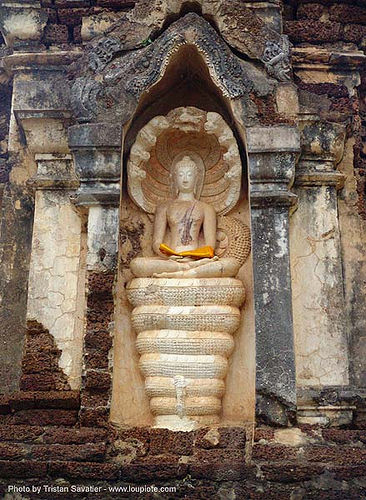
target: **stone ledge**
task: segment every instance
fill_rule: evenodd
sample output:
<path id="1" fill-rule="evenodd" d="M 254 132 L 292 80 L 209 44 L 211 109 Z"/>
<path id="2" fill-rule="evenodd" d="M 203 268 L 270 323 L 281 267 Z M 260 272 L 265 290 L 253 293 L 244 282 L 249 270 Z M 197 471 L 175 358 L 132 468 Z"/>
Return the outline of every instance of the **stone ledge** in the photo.
<path id="1" fill-rule="evenodd" d="M 297 420 L 300 425 L 303 424 L 317 425 L 323 427 L 336 427 L 350 425 L 353 419 L 353 412 L 356 410 L 356 406 L 338 405 L 304 406 L 298 405 L 297 410 Z"/>
<path id="2" fill-rule="evenodd" d="M 87 124 L 75 125 L 69 128 L 69 146 L 72 151 L 79 148 L 113 148 L 122 149 L 122 128 L 120 124 L 102 123 L 93 123 Z"/>
<path id="3" fill-rule="evenodd" d="M 296 173 L 295 180 L 295 185 L 298 186 L 323 186 L 321 185 L 335 186 L 337 190 L 343 188 L 346 178 L 344 175 L 339 172 L 333 171 L 335 172 L 322 172 Z"/>
<path id="4" fill-rule="evenodd" d="M 48 69 L 53 67 L 61 70 L 68 67 L 73 62 L 79 58 L 82 54 L 82 51 L 74 48 L 69 51 L 58 50 L 60 51 L 30 52 L 20 52 L 9 55 L 3 58 L 2 60 L 4 67 L 8 71 L 15 71 L 29 69 L 42 69 L 42 66 L 46 66 Z"/>
<path id="5" fill-rule="evenodd" d="M 265 207 L 265 208 L 278 206 L 281 207 L 290 207 L 296 205 L 297 201 L 297 196 L 293 193 L 289 191 L 283 190 L 270 190 L 266 191 L 251 191 L 250 196 L 250 201 L 251 207 Z"/>
<path id="6" fill-rule="evenodd" d="M 323 406 L 339 404 L 340 405 L 355 405 L 359 408 L 363 408 L 366 407 L 366 388 L 355 387 L 346 385 L 333 386 L 313 387 L 311 386 L 307 387 L 301 386 L 297 387 L 297 391 L 298 403 L 302 405 L 323 405 Z"/>
<path id="7" fill-rule="evenodd" d="M 249 153 L 293 152 L 300 152 L 300 137 L 298 129 L 294 127 L 278 126 L 276 127 L 255 127 L 247 128 L 246 133 L 246 140 L 248 152 Z"/>
<path id="8" fill-rule="evenodd" d="M 71 200 L 76 206 L 80 207 L 84 206 L 88 207 L 93 206 L 105 206 L 118 207 L 120 202 L 120 196 L 121 192 L 119 182 L 115 179 L 104 187 L 99 185 L 95 186 L 91 184 L 90 186 L 84 184 L 76 193 L 75 195 L 72 195 Z"/>
<path id="9" fill-rule="evenodd" d="M 321 47 L 309 46 L 311 47 L 297 47 L 293 49 L 293 64 L 295 69 L 310 69 L 316 71 L 320 68 L 330 70 L 329 66 L 341 66 L 353 69 L 364 65 L 366 60 L 366 55 L 360 51 L 344 51 L 342 52 Z"/>

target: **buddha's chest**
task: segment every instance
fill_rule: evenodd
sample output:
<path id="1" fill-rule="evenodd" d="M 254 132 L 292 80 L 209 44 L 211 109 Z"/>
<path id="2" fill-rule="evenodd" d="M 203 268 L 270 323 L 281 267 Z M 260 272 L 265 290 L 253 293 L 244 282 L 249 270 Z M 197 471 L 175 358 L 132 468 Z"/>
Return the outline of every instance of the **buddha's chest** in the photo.
<path id="1" fill-rule="evenodd" d="M 173 206 L 168 209 L 167 213 L 167 217 L 170 227 L 175 228 L 186 227 L 199 226 L 203 223 L 204 215 L 202 208 L 198 204 L 182 203 L 177 206 Z"/>

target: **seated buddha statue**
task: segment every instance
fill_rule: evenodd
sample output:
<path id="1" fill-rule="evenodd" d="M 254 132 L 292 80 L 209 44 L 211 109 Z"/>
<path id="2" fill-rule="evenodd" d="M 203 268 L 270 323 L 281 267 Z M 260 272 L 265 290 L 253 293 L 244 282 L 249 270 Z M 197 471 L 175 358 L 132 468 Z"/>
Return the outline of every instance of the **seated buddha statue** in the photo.
<path id="1" fill-rule="evenodd" d="M 199 170 L 200 166 L 189 156 L 185 156 L 173 163 L 171 174 L 172 190 L 176 198 L 157 205 L 155 213 L 152 247 L 156 257 L 141 257 L 133 259 L 130 266 L 135 277 L 176 278 L 195 278 L 232 277 L 237 274 L 240 264 L 237 259 L 230 257 L 218 258 L 215 253 L 217 223 L 215 210 L 212 206 L 197 199 Z"/>

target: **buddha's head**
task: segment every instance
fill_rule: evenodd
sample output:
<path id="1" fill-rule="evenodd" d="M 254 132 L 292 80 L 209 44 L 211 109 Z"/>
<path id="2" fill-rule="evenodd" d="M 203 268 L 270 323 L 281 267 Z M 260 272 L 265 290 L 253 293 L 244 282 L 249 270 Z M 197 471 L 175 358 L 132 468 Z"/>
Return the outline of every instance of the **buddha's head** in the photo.
<path id="1" fill-rule="evenodd" d="M 175 183 L 177 187 L 179 192 L 183 192 L 185 193 L 194 191 L 197 178 L 197 167 L 195 163 L 189 156 L 185 156 L 176 164 L 175 173 Z"/>
<path id="2" fill-rule="evenodd" d="M 180 193 L 193 193 L 196 195 L 198 194 L 197 189 L 199 173 L 199 168 L 195 160 L 190 157 L 191 156 L 185 155 L 174 164 L 172 172 L 172 190 L 174 195 L 176 196 Z"/>

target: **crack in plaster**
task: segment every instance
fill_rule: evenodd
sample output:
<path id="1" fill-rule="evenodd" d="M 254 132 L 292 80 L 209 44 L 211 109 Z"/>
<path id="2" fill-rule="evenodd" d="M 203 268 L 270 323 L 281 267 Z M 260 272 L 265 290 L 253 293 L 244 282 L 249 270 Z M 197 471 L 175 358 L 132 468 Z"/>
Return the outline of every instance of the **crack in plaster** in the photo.
<path id="1" fill-rule="evenodd" d="M 77 321 L 77 306 L 78 270 L 80 262 L 81 244 L 81 223 L 80 219 L 71 206 L 67 192 L 53 192 L 37 191 L 36 196 L 36 202 L 29 284 L 27 318 L 36 320 L 45 326 L 55 339 L 57 347 L 63 350 L 58 364 L 67 376 L 76 379 L 74 372 L 78 372 L 78 367 L 74 366 L 78 357 L 71 354 L 82 348 L 80 336 L 75 330 Z"/>

